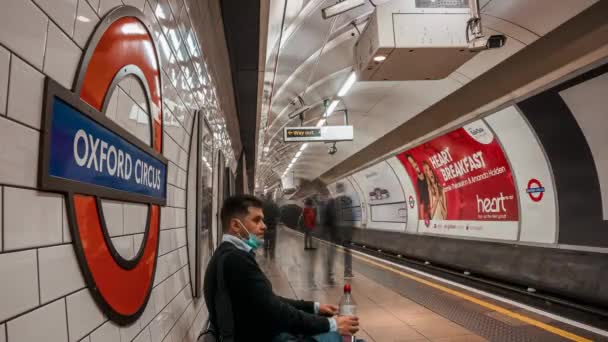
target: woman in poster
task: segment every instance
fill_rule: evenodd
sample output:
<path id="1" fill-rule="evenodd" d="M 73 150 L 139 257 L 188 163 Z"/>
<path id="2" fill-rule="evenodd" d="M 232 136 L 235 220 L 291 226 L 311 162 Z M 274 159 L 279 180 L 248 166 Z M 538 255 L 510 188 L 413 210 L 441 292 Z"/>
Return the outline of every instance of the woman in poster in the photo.
<path id="1" fill-rule="evenodd" d="M 430 208 L 431 216 L 430 214 L 432 220 L 443 220 L 447 218 L 447 203 L 443 187 L 439 183 L 435 174 L 430 165 L 427 161 L 423 161 L 423 168 L 426 178 L 427 182 L 430 201 Z"/>

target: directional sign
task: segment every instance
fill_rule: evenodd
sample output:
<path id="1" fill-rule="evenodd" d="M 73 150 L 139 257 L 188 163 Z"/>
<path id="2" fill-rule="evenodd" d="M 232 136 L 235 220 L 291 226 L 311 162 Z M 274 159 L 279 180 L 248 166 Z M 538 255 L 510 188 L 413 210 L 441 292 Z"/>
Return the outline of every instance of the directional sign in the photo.
<path id="1" fill-rule="evenodd" d="M 353 126 L 324 126 L 320 127 L 284 127 L 284 142 L 301 142 L 318 141 L 322 142 L 343 141 L 353 141 Z"/>

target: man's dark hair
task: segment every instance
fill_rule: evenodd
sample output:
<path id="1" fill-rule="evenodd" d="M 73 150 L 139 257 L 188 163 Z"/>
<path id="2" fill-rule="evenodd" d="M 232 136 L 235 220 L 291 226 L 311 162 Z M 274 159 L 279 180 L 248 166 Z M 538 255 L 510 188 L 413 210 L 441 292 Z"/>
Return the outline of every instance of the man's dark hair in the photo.
<path id="1" fill-rule="evenodd" d="M 231 219 L 237 217 L 241 216 L 246 216 L 249 212 L 250 207 L 258 208 L 263 209 L 263 202 L 259 199 L 254 196 L 248 195 L 236 195 L 228 198 L 224 201 L 221 211 L 221 220 L 224 233 L 228 230 L 229 224 Z"/>

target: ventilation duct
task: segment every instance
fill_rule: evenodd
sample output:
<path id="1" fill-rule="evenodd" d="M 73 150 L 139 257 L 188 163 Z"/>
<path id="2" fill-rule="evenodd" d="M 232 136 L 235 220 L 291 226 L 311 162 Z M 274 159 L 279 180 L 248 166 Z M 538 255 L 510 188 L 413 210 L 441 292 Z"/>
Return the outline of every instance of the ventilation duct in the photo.
<path id="1" fill-rule="evenodd" d="M 432 80 L 443 79 L 477 54 L 478 50 L 469 48 L 466 35 L 467 23 L 471 17 L 468 0 L 393 0 L 377 6 L 367 26 L 354 47 L 355 63 L 359 81 L 369 81 Z"/>

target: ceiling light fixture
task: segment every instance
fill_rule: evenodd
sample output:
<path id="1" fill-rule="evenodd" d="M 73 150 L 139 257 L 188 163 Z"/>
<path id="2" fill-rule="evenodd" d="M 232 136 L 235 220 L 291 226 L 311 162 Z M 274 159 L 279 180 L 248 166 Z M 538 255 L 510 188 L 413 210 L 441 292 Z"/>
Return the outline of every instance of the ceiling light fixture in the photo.
<path id="1" fill-rule="evenodd" d="M 329 117 L 333 112 L 339 103 L 339 100 L 333 100 L 329 106 L 328 107 L 324 115 L 324 117 Z"/>
<path id="2" fill-rule="evenodd" d="M 316 127 L 320 127 L 324 125 L 326 121 L 326 119 L 322 119 L 317 123 Z"/>
<path id="3" fill-rule="evenodd" d="M 322 9 L 322 15 L 323 19 L 327 19 L 355 8 L 361 6 L 365 4 L 367 0 L 344 0 L 338 2 L 335 4 Z"/>
<path id="4" fill-rule="evenodd" d="M 349 76 L 346 81 L 341 88 L 338 93 L 338 96 L 341 97 L 345 96 L 356 81 L 356 74 L 353 70 Z"/>
<path id="5" fill-rule="evenodd" d="M 303 151 L 299 151 L 295 154 L 295 158 L 299 158 L 301 156 L 302 152 Z"/>
<path id="6" fill-rule="evenodd" d="M 302 145 L 301 146 L 299 151 L 303 151 L 307 148 L 308 144 L 309 143 L 305 143 Z"/>
<path id="7" fill-rule="evenodd" d="M 382 61 L 386 60 L 386 56 L 382 55 L 378 55 L 374 57 L 373 60 L 377 62 L 384 62 Z"/>

